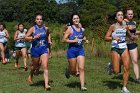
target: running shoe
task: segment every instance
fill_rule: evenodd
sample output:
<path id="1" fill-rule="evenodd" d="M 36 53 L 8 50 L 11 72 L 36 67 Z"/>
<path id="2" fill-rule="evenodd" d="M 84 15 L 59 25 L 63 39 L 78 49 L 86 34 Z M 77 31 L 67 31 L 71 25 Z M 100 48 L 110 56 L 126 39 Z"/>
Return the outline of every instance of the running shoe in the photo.
<path id="1" fill-rule="evenodd" d="M 68 80 L 70 77 L 70 72 L 68 68 L 66 68 L 65 75 Z"/>
<path id="2" fill-rule="evenodd" d="M 107 66 L 107 71 L 110 76 L 113 72 L 112 65 L 110 61 Z"/>
<path id="3" fill-rule="evenodd" d="M 29 69 L 26 67 L 24 67 L 24 71 L 27 71 Z"/>
<path id="4" fill-rule="evenodd" d="M 139 78 L 134 81 L 138 84 L 140 84 L 140 78 Z"/>
<path id="5" fill-rule="evenodd" d="M 45 87 L 46 92 L 47 91 L 52 89 L 51 88 L 48 84 L 48 87 Z"/>
<path id="6" fill-rule="evenodd" d="M 125 87 L 122 88 L 122 93 L 130 93 L 130 91 Z"/>
<path id="7" fill-rule="evenodd" d="M 81 91 L 87 91 L 87 88 L 83 86 L 82 88 L 81 86 Z"/>
<path id="8" fill-rule="evenodd" d="M 77 72 L 76 77 L 79 77 L 80 74 L 78 73 Z"/>

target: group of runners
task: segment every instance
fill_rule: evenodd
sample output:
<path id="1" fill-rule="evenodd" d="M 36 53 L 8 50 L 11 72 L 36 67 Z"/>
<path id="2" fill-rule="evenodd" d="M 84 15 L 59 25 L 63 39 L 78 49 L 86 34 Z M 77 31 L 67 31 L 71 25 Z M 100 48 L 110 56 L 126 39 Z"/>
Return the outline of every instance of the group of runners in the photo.
<path id="1" fill-rule="evenodd" d="M 130 93 L 127 87 L 128 80 L 129 76 L 129 68 L 130 58 L 131 58 L 133 65 L 133 67 L 137 83 L 140 83 L 139 74 L 138 57 L 138 53 L 136 41 L 139 37 L 136 35 L 140 33 L 136 28 L 136 23 L 137 22 L 133 21 L 134 14 L 132 9 L 127 9 L 125 15 L 122 10 L 116 12 L 114 20 L 116 20 L 116 22 L 111 25 L 108 30 L 105 36 L 105 40 L 108 41 L 112 41 L 111 55 L 112 63 L 112 70 L 115 74 L 119 73 L 120 67 L 120 60 L 122 60 L 124 70 L 123 77 L 123 85 L 122 92 L 125 93 Z M 27 81 L 32 84 L 33 80 L 34 72 L 39 70 L 40 66 L 42 65 L 44 73 L 43 74 L 45 82 L 45 89 L 50 91 L 51 87 L 48 83 L 49 78 L 48 71 L 48 66 L 49 52 L 48 48 L 49 44 L 52 44 L 50 32 L 48 27 L 44 25 L 43 20 L 43 16 L 39 14 L 35 16 L 35 25 L 33 26 L 27 31 L 24 29 L 24 25 L 20 22 L 17 26 L 17 30 L 15 33 L 14 37 L 16 54 L 15 63 L 15 67 L 17 68 L 19 67 L 18 62 L 20 54 L 22 54 L 22 56 L 24 64 L 24 70 L 27 71 L 27 50 L 29 54 L 31 53 L 30 71 L 30 75 L 28 77 Z M 82 42 L 84 42 L 88 43 L 88 41 L 84 35 L 84 29 L 81 24 L 80 22 L 80 18 L 78 14 L 73 14 L 71 17 L 71 25 L 66 27 L 63 37 L 63 42 L 69 44 L 68 47 L 67 52 L 68 66 L 67 66 L 65 74 L 66 78 L 70 78 L 70 75 L 74 75 L 78 77 L 79 76 L 81 88 L 80 86 L 81 91 L 86 91 L 87 89 L 85 86 L 85 72 L 84 68 L 85 64 L 85 56 L 84 49 L 82 46 Z M 1 22 L 0 24 L 0 44 L 2 63 L 5 64 L 5 57 L 4 53 L 6 44 L 9 38 L 9 36 L 8 32 L 5 27 Z M 92 42 L 92 48 L 91 48 L 93 51 L 94 42 L 94 38 Z M 30 42 L 32 44 L 28 44 L 28 49 L 26 42 Z"/>
<path id="2" fill-rule="evenodd" d="M 124 71 L 123 74 L 123 85 L 122 92 L 125 93 L 130 93 L 130 92 L 127 87 L 127 85 L 129 78 L 129 71 L 130 57 L 133 64 L 133 67 L 135 76 L 136 80 L 135 78 L 136 83 L 138 83 L 140 84 L 139 72 L 138 59 L 138 53 L 136 41 L 138 38 L 139 31 L 137 31 L 136 27 L 136 23 L 137 22 L 133 21 L 134 14 L 132 9 L 130 8 L 131 9 L 127 9 L 124 14 L 123 11 L 117 11 L 115 15 L 115 18 L 116 22 L 110 26 L 105 36 L 105 40 L 108 41 L 112 41 L 111 48 L 111 57 L 112 61 L 113 62 L 109 63 L 110 70 L 116 74 L 118 74 L 120 71 L 120 66 L 121 64 L 120 59 L 122 62 Z M 110 66 L 111 65 L 113 66 Z"/>

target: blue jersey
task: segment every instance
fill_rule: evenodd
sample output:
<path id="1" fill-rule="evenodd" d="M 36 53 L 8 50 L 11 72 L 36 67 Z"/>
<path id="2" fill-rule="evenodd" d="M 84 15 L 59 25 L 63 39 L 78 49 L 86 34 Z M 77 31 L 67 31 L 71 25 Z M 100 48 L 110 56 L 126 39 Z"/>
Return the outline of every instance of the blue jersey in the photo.
<path id="1" fill-rule="evenodd" d="M 71 27 L 73 31 L 73 34 L 69 36 L 69 40 L 73 40 L 77 37 L 78 38 L 78 42 L 74 43 L 70 43 L 69 46 L 69 47 L 73 47 L 82 46 L 82 42 L 84 35 L 83 37 L 83 32 L 82 28 L 80 28 L 80 32 L 77 32 L 75 28 L 72 26 Z"/>
<path id="2" fill-rule="evenodd" d="M 76 29 L 75 30 L 73 26 L 71 26 L 73 32 L 74 33 L 69 36 L 69 40 L 73 40 L 77 37 L 78 38 L 78 42 L 74 43 L 70 43 L 69 46 L 68 50 L 67 51 L 67 58 L 75 58 L 79 56 L 85 56 L 84 50 L 82 46 L 82 42 L 84 35 L 83 37 L 83 32 L 82 28 L 80 28 L 80 32 L 77 32 Z"/>
<path id="3" fill-rule="evenodd" d="M 43 46 L 47 46 L 47 40 L 48 42 L 47 38 L 47 34 L 46 30 L 44 26 L 40 28 L 36 25 L 34 27 L 35 31 L 32 36 L 34 37 L 35 35 L 40 34 L 40 37 L 32 41 L 32 47 L 38 47 Z"/>

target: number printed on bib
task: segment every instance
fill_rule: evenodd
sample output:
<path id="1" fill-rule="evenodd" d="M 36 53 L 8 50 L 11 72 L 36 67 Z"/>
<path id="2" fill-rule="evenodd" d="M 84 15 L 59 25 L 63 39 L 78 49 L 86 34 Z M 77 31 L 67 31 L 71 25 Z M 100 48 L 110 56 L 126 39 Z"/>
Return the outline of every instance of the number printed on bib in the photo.
<path id="1" fill-rule="evenodd" d="M 40 46 L 44 46 L 45 44 L 45 40 L 40 40 L 37 45 Z"/>
<path id="2" fill-rule="evenodd" d="M 82 40 L 84 39 L 78 39 L 78 45 L 82 44 Z"/>

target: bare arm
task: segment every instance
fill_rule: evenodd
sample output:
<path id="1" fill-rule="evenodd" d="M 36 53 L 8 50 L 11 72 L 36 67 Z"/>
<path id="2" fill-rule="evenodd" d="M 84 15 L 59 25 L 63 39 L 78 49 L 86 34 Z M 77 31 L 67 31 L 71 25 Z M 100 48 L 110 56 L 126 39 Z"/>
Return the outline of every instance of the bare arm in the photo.
<path id="1" fill-rule="evenodd" d="M 52 44 L 51 37 L 51 35 L 48 27 L 45 27 L 45 28 L 47 32 L 48 43 Z"/>
<path id="2" fill-rule="evenodd" d="M 7 30 L 5 29 L 6 36 L 5 36 L 8 40 L 9 38 L 9 34 Z"/>
<path id="3" fill-rule="evenodd" d="M 84 43 L 89 43 L 89 42 L 86 37 L 84 33 L 85 29 L 83 28 L 82 27 L 83 33 L 83 37 L 84 35 L 83 39 Z"/>
<path id="4" fill-rule="evenodd" d="M 111 25 L 108 30 L 105 36 L 105 41 L 111 41 L 112 40 L 112 36 L 111 35 L 114 29 L 114 27 L 115 26 Z"/>
<path id="5" fill-rule="evenodd" d="M 52 44 L 51 35 L 52 34 L 49 34 L 48 39 L 48 43 Z"/>
<path id="6" fill-rule="evenodd" d="M 83 34 L 84 38 L 83 36 L 83 41 L 86 41 L 86 37 L 84 33 L 85 29 L 83 28 L 82 27 Z"/>
<path id="7" fill-rule="evenodd" d="M 16 31 L 14 35 L 14 40 L 18 40 L 20 38 L 17 38 L 18 34 L 18 31 Z"/>
<path id="8" fill-rule="evenodd" d="M 68 38 L 71 34 L 72 32 L 70 26 L 65 32 L 63 38 L 63 42 L 68 43 L 74 43 L 78 42 L 78 38 L 76 38 L 73 40 L 69 40 L 69 38 Z"/>
<path id="9" fill-rule="evenodd" d="M 35 36 L 34 38 L 31 36 L 33 33 L 34 32 L 34 28 L 32 26 L 28 31 L 25 37 L 25 40 L 28 41 L 35 39 Z"/>

